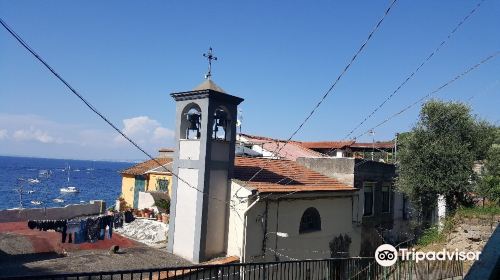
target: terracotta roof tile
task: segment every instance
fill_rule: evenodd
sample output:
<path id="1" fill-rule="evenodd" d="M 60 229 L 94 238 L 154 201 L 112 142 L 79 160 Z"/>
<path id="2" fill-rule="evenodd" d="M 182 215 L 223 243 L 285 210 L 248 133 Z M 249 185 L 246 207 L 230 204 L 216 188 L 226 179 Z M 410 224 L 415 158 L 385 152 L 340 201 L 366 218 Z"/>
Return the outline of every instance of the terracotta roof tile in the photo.
<path id="1" fill-rule="evenodd" d="M 301 142 L 301 145 L 307 148 L 312 149 L 338 149 L 351 146 L 351 145 L 356 142 L 352 141 L 321 141 L 317 142 Z"/>
<path id="2" fill-rule="evenodd" d="M 262 167 L 265 167 L 259 174 L 246 184 L 262 193 L 275 192 L 297 192 L 326 191 L 352 191 L 357 189 L 340 182 L 333 178 L 328 177 L 307 168 L 299 164 L 294 161 L 278 159 L 255 158 L 249 157 L 236 157 L 235 162 L 234 179 L 246 182 Z"/>
<path id="3" fill-rule="evenodd" d="M 245 138 L 251 143 L 261 145 L 263 149 L 272 152 L 279 150 L 278 156 L 290 160 L 295 160 L 300 157 L 307 157 L 309 158 L 320 157 L 323 155 L 306 147 L 299 142 L 291 141 L 285 146 L 285 140 L 282 140 L 265 137 L 245 134 L 240 134 Z"/>
<path id="4" fill-rule="evenodd" d="M 149 160 L 135 165 L 129 168 L 123 170 L 119 173 L 126 175 L 142 175 L 146 173 L 146 172 L 159 167 L 158 163 L 153 160 Z M 171 158 L 156 158 L 157 161 L 163 165 L 165 165 L 173 161 L 172 160 Z M 163 170 L 159 172 L 168 172 L 170 169 L 165 170 L 164 168 Z M 169 165 L 166 166 L 169 167 Z"/>
<path id="5" fill-rule="evenodd" d="M 375 148 L 384 149 L 390 149 L 394 147 L 394 141 L 381 141 L 373 143 L 363 143 L 352 141 L 320 141 L 318 142 L 300 142 L 301 145 L 307 148 L 312 149 L 338 149 L 350 147 L 355 148 L 372 148 L 373 145 Z"/>
<path id="6" fill-rule="evenodd" d="M 395 144 L 393 141 L 379 141 L 381 142 L 369 143 L 358 143 L 360 142 L 354 143 L 351 146 L 351 147 L 356 148 L 370 148 L 374 147 L 380 149 L 390 149 L 394 148 Z"/>

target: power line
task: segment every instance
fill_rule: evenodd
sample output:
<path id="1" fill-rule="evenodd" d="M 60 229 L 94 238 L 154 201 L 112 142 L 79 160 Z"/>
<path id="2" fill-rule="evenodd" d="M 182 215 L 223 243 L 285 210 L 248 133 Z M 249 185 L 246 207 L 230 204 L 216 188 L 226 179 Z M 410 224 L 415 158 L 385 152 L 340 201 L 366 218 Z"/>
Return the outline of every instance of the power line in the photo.
<path id="1" fill-rule="evenodd" d="M 470 67 L 463 72 L 457 75 L 443 84 L 439 87 L 422 97 L 416 101 L 405 107 L 401 110 L 387 118 L 372 128 L 357 136 L 358 137 L 365 135 L 370 131 L 375 128 L 379 127 L 388 122 L 392 119 L 400 115 L 408 110 L 413 107 L 429 98 L 432 94 L 433 95 L 437 93 L 454 82 L 458 80 L 471 72 L 479 67 L 483 64 L 495 58 L 500 54 L 500 50 L 485 58 L 476 64 Z M 363 160 L 356 164 L 355 167 L 366 163 L 369 160 Z M 478 95 L 477 93 L 473 95 L 467 100 L 471 100 L 473 97 Z M 453 123 L 448 125 L 450 126 L 455 124 Z"/>
<path id="2" fill-rule="evenodd" d="M 416 69 L 407 76 L 403 81 L 392 93 L 388 95 L 384 101 L 380 104 L 369 114 L 357 125 L 344 137 L 346 139 L 353 133 L 387 103 L 391 98 L 395 96 L 404 85 L 415 76 L 415 75 L 427 62 L 431 60 L 434 56 L 448 41 L 463 24 L 472 16 L 485 0 L 481 0 L 468 14 L 464 17 L 438 46 L 438 47 L 431 52 L 419 65 Z"/>
<path id="3" fill-rule="evenodd" d="M 379 28 L 397 1 L 398 0 L 393 0 L 385 11 L 383 15 L 376 24 L 371 31 L 368 36 L 355 53 L 348 63 L 334 81 L 328 90 L 324 93 L 322 97 L 307 116 L 287 139 L 281 147 L 277 146 L 277 149 L 272 154 L 278 154 L 291 140 L 302 128 L 326 99 L 328 97 L 335 87 L 357 58 L 358 56 L 364 49 L 375 33 Z M 245 182 L 245 186 L 249 182 L 253 180 L 267 165 L 269 161 L 257 171 L 255 173 L 249 180 Z"/>
<path id="4" fill-rule="evenodd" d="M 401 110 L 387 118 L 383 121 L 362 133 L 356 136 L 355 138 L 358 138 L 368 133 L 372 130 L 378 128 L 392 119 L 400 115 L 428 98 L 442 90 L 461 78 L 480 67 L 480 66 L 499 55 L 500 51 L 496 51 L 496 52 L 490 55 L 461 73 L 457 75 L 453 78 L 449 80 L 434 90 L 419 99 L 411 104 L 405 107 Z"/>
<path id="5" fill-rule="evenodd" d="M 39 61 L 55 76 L 79 99 L 93 112 L 96 114 L 110 126 L 130 143 L 149 158 L 155 162 L 159 166 L 163 167 L 168 170 L 166 166 L 162 164 L 155 158 L 147 152 L 123 132 L 106 117 L 101 113 L 75 89 L 60 75 L 36 52 L 11 28 L 7 24 L 1 17 L 0 22 L 3 27 L 26 49 Z M 229 202 L 210 196 L 203 191 L 193 186 L 188 182 L 180 177 L 172 171 L 170 170 L 171 174 L 179 180 L 186 184 L 188 187 L 193 189 L 205 195 L 209 198 L 228 204 Z"/>
<path id="6" fill-rule="evenodd" d="M 415 102 L 407 106 L 397 113 L 393 115 L 378 125 L 372 128 L 367 130 L 362 134 L 361 134 L 356 137 L 360 137 L 369 133 L 374 129 L 382 125 L 387 122 L 391 119 L 403 113 L 408 110 L 412 107 L 418 104 L 432 95 L 437 93 L 454 82 L 463 77 L 474 70 L 478 68 L 483 64 L 494 58 L 500 54 L 500 51 L 497 51 L 469 68 L 463 72 L 457 75 L 433 91 L 429 93 Z M 364 164 L 370 160 L 364 159 L 354 165 L 354 168 Z M 295 194 L 298 191 L 294 191 L 280 196 L 276 199 L 278 199 Z M 288 185 L 293 179 L 292 177 L 285 185 Z M 284 177 L 276 183 L 279 183 L 285 179 Z M 262 199 L 265 199 L 271 195 L 270 193 Z"/>
<path id="7" fill-rule="evenodd" d="M 466 21 L 476 12 L 485 0 L 481 0 L 452 30 L 447 36 L 432 52 L 428 54 L 426 58 L 419 64 L 417 68 L 410 73 L 396 88 L 393 92 L 388 95 L 379 105 L 358 124 L 351 130 L 347 134 L 343 139 L 346 140 L 360 127 L 378 111 L 408 83 L 420 70 L 425 64 L 427 64 L 451 38 Z M 338 150 L 338 148 L 331 148 L 331 149 L 323 153 L 327 155 L 334 151 Z M 356 139 L 356 137 L 353 138 Z"/>

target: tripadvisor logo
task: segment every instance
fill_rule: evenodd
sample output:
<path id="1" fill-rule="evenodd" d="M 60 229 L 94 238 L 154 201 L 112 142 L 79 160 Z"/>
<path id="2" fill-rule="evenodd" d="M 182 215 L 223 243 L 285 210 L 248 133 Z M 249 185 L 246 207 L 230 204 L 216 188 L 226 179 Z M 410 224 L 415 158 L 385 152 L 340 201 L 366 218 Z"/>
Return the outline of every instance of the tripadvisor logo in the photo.
<path id="1" fill-rule="evenodd" d="M 398 259 L 398 256 L 404 261 L 408 260 L 417 262 L 421 261 L 426 260 L 432 261 L 437 260 L 456 260 L 463 261 L 467 260 L 472 261 L 479 260 L 480 251 L 472 252 L 473 251 L 467 252 L 459 251 L 456 249 L 453 251 L 449 251 L 445 249 L 438 251 L 431 251 L 425 252 L 417 251 L 414 249 L 410 250 L 402 248 L 398 250 L 393 246 L 389 244 L 383 244 L 378 247 L 375 252 L 375 259 L 379 265 L 387 267 L 395 264 Z"/>
<path id="2" fill-rule="evenodd" d="M 398 258 L 398 252 L 395 247 L 389 244 L 383 244 L 378 247 L 375 252 L 375 259 L 379 265 L 384 266 L 384 267 L 391 266 L 395 264 Z"/>

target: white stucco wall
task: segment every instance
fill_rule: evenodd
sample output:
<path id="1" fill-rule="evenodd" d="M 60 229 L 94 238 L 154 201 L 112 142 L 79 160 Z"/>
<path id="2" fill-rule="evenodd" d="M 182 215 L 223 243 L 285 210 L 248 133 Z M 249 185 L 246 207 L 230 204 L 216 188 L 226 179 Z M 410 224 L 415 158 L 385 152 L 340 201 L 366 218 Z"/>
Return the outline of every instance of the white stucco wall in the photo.
<path id="1" fill-rule="evenodd" d="M 194 237 L 195 232 L 193 227 L 196 223 L 195 221 L 198 192 L 194 189 L 188 186 L 184 181 L 188 183 L 193 186 L 198 186 L 198 169 L 179 168 L 178 175 L 183 181 L 179 180 L 178 179 L 176 212 L 173 253 L 178 255 L 187 259 L 193 259 Z"/>
<path id="2" fill-rule="evenodd" d="M 293 195 L 279 201 L 273 201 L 271 196 L 267 204 L 267 214 L 266 212 L 266 200 L 259 201 L 248 213 L 248 221 L 246 239 L 245 261 L 249 262 L 264 261 L 274 261 L 276 254 L 280 260 L 325 258 L 330 256 L 329 242 L 335 237 L 341 234 L 346 234 L 351 237 L 350 256 L 359 256 L 360 230 L 353 225 L 353 205 L 355 203 L 349 193 L 308 194 L 304 193 Z M 231 209 L 229 234 L 228 254 L 237 256 L 242 243 L 244 219 L 242 213 L 249 204 L 244 203 L 240 207 Z M 319 211 L 321 218 L 321 231 L 299 234 L 299 227 L 301 218 L 305 210 L 310 207 L 314 207 Z M 276 232 L 288 233 L 288 238 L 277 237 Z M 238 184 L 232 183 L 232 190 L 234 195 L 234 188 L 239 188 Z M 264 237 L 266 233 L 266 240 L 264 245 Z"/>
<path id="3" fill-rule="evenodd" d="M 155 202 L 154 199 L 150 193 L 146 192 L 139 192 L 138 199 L 138 209 L 150 208 L 154 206 Z"/>
<path id="4" fill-rule="evenodd" d="M 196 140 L 180 139 L 179 142 L 179 157 L 180 159 L 193 160 L 197 160 L 199 159 L 200 149 L 200 141 Z"/>
<path id="5" fill-rule="evenodd" d="M 242 187 L 234 182 L 231 182 L 231 202 L 228 233 L 227 256 L 239 256 L 241 261 L 242 251 L 243 233 L 244 218 L 243 214 L 245 210 L 249 204 L 246 202 L 241 204 L 239 197 L 247 197 L 252 194 L 250 191 Z"/>

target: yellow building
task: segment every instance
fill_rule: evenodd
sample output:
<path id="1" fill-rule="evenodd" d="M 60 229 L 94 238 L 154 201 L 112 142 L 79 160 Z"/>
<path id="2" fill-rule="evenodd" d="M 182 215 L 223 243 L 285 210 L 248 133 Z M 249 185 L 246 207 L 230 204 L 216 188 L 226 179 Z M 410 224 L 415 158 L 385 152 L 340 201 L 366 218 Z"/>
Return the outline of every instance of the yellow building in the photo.
<path id="1" fill-rule="evenodd" d="M 121 195 L 129 206 L 137 209 L 139 192 L 163 191 L 169 194 L 171 193 L 172 179 L 172 175 L 170 171 L 170 166 L 172 162 L 172 159 L 168 157 L 159 157 L 154 160 L 149 160 L 135 165 L 127 169 L 121 171 L 122 179 L 122 191 Z M 167 167 L 159 166 L 156 161 Z"/>

